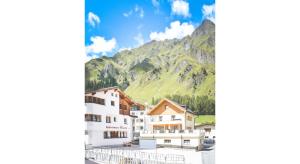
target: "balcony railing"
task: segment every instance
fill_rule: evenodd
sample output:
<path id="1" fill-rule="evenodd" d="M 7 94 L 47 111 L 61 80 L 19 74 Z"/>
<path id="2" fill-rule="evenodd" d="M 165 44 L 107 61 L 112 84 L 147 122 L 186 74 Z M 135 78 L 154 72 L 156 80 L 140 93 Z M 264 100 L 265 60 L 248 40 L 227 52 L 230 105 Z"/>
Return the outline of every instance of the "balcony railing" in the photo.
<path id="1" fill-rule="evenodd" d="M 148 137 L 152 138 L 155 137 L 166 137 L 164 136 L 173 137 L 183 136 L 187 137 L 204 136 L 205 133 L 199 130 L 177 130 L 173 131 L 167 130 L 155 130 L 153 131 L 144 131 L 140 133 L 140 136 L 143 137 Z"/>
<path id="2" fill-rule="evenodd" d="M 158 122 L 171 121 L 182 121 L 182 118 L 165 118 L 161 119 L 157 118 L 153 118 L 152 117 L 151 122 Z"/>

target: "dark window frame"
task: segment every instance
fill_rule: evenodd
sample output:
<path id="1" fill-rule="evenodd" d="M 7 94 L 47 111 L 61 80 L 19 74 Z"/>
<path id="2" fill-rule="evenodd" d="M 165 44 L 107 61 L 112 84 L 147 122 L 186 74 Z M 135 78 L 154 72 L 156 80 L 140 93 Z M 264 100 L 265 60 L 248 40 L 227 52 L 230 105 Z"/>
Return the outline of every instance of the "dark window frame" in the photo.
<path id="1" fill-rule="evenodd" d="M 184 140 L 183 143 L 186 144 L 190 144 L 190 140 Z"/>
<path id="2" fill-rule="evenodd" d="M 110 116 L 106 116 L 106 123 L 111 123 L 111 117 Z"/>
<path id="3" fill-rule="evenodd" d="M 115 101 L 112 101 L 111 99 L 111 106 L 115 106 Z"/>
<path id="4" fill-rule="evenodd" d="M 171 143 L 171 140 L 169 139 L 164 139 L 164 143 Z"/>

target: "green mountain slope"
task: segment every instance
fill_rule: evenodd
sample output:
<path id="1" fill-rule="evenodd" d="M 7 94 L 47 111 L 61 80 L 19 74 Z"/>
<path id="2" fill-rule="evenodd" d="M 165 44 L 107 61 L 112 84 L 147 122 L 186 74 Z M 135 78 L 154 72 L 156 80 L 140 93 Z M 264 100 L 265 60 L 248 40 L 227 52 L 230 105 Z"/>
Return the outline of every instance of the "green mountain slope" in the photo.
<path id="1" fill-rule="evenodd" d="M 152 99 L 162 98 L 168 95 L 208 96 L 209 99 L 214 99 L 215 95 L 215 27 L 214 23 L 208 20 L 204 20 L 202 24 L 189 36 L 180 39 L 176 39 L 161 41 L 152 41 L 132 50 L 125 50 L 118 53 L 112 58 L 106 57 L 101 57 L 97 59 L 93 59 L 85 64 L 86 91 L 99 88 L 111 86 L 118 86 L 125 91 L 125 93 L 140 103 L 151 102 Z"/>

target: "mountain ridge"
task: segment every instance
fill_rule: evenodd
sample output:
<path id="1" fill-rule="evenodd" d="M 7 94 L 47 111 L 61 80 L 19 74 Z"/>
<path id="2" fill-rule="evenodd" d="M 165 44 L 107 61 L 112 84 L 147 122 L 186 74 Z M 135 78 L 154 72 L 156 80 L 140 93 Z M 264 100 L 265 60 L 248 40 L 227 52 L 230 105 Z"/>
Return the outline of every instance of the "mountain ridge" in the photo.
<path id="1" fill-rule="evenodd" d="M 196 28 L 192 34 L 181 39 L 173 39 L 161 41 L 151 41 L 141 46 L 131 50 L 124 50 L 115 54 L 113 57 L 102 57 L 88 61 L 85 65 L 85 73 L 86 91 L 111 86 L 119 86 L 127 94 L 134 99 L 141 103 L 149 102 L 153 99 L 162 98 L 168 95 L 208 96 L 207 97 L 214 100 L 215 92 L 215 24 L 208 20 L 204 20 L 201 25 Z"/>

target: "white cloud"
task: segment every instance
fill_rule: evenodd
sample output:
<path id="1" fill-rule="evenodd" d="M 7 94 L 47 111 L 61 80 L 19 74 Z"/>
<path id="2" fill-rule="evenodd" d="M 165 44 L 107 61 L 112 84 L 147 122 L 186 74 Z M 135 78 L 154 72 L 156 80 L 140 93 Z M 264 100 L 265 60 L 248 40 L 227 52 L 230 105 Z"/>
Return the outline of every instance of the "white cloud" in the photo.
<path id="1" fill-rule="evenodd" d="M 88 15 L 88 21 L 91 26 L 94 27 L 98 24 L 100 23 L 100 18 L 95 14 L 91 12 L 89 12 Z"/>
<path id="2" fill-rule="evenodd" d="M 99 54 L 106 55 L 107 52 L 111 52 L 116 46 L 116 40 L 117 39 L 113 38 L 109 40 L 104 40 L 106 39 L 100 36 L 94 36 L 96 37 L 91 37 L 90 39 L 92 42 L 93 43 L 87 46 L 86 47 L 86 53 L 89 54 Z"/>
<path id="3" fill-rule="evenodd" d="M 123 13 L 123 16 L 128 17 L 133 14 L 131 13 L 134 11 L 130 10 L 129 12 L 125 13 Z"/>
<path id="4" fill-rule="evenodd" d="M 144 39 L 142 35 L 142 33 L 138 33 L 134 38 L 134 40 L 138 42 L 138 46 L 139 46 L 143 44 L 144 44 Z"/>
<path id="5" fill-rule="evenodd" d="M 137 14 L 138 12 L 139 17 L 142 18 L 144 17 L 144 12 L 143 8 L 137 5 L 136 5 L 134 9 Z"/>
<path id="6" fill-rule="evenodd" d="M 213 22 L 215 22 L 215 4 L 211 4 L 213 5 L 203 5 L 202 9 L 203 17 L 212 21 Z"/>
<path id="7" fill-rule="evenodd" d="M 135 13 L 141 18 L 145 17 L 144 16 L 144 12 L 143 8 L 137 5 L 135 5 L 134 9 L 131 10 L 127 12 L 123 13 L 124 18 L 125 17 L 128 17 L 132 15 L 134 13 Z"/>
<path id="8" fill-rule="evenodd" d="M 167 39 L 172 39 L 176 38 L 180 39 L 188 35 L 191 35 L 194 30 L 195 29 L 193 25 L 188 23 L 182 23 L 181 25 L 179 21 L 173 21 L 175 22 L 171 22 L 170 27 L 166 27 L 164 32 L 151 32 L 149 37 L 150 37 L 151 40 L 155 40 L 159 41 Z"/>
<path id="9" fill-rule="evenodd" d="M 176 15 L 180 15 L 184 17 L 189 17 L 192 15 L 189 12 L 189 3 L 183 0 L 175 0 L 173 1 L 172 2 L 172 14 Z"/>
<path id="10" fill-rule="evenodd" d="M 152 5 L 153 5 L 155 9 L 154 13 L 157 14 L 161 13 L 160 12 L 159 7 L 160 9 L 160 5 L 159 0 L 152 0 Z"/>
<path id="11" fill-rule="evenodd" d="M 133 48 L 129 47 L 125 47 L 121 48 L 117 51 L 120 52 L 126 50 L 131 50 Z"/>

